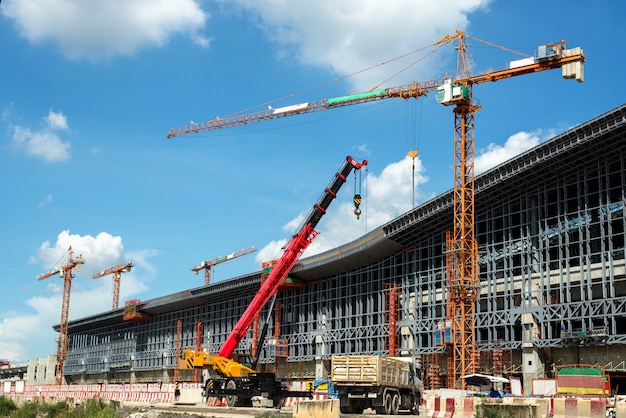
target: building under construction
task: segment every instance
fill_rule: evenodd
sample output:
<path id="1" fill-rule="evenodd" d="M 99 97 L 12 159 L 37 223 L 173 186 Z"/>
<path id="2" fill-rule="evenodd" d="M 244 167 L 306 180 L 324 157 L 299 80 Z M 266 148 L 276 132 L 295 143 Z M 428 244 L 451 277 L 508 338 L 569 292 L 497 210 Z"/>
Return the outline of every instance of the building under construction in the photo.
<path id="1" fill-rule="evenodd" d="M 475 227 L 478 250 L 480 293 L 475 310 L 475 371 L 521 376 L 526 394 L 531 394 L 533 378 L 551 378 L 557 365 L 578 363 L 603 365 L 615 388 L 626 375 L 624 352 L 626 344 L 626 269 L 624 256 L 626 185 L 626 104 L 565 132 L 475 178 Z M 450 326 L 447 322 L 446 273 L 447 235 L 453 224 L 453 195 L 452 190 L 426 202 L 356 240 L 330 251 L 302 259 L 291 272 L 290 279 L 278 294 L 274 311 L 260 314 L 259 323 L 271 322 L 260 367 L 288 379 L 327 378 L 332 354 L 417 354 L 422 361 L 425 387 L 434 389 L 448 386 Z M 125 307 L 69 322 L 65 378 L 69 383 L 172 381 L 182 348 L 193 347 L 215 352 L 225 340 L 259 288 L 263 271 L 258 272 L 151 300 L 127 302 Z M 257 344 L 259 326 L 254 325 L 237 349 L 246 353 Z M 181 371 L 177 377 L 180 381 L 198 379 L 191 371 Z"/>

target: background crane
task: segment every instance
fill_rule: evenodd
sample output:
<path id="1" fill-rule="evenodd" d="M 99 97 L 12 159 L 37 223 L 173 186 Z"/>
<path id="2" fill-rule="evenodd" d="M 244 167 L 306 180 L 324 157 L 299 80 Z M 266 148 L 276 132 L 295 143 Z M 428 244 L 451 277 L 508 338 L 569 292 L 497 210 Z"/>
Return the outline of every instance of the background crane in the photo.
<path id="1" fill-rule="evenodd" d="M 64 279 L 64 287 L 60 322 L 55 375 L 56 382 L 57 386 L 62 384 L 64 375 L 64 363 L 66 358 L 68 341 L 68 318 L 72 278 L 72 270 L 84 263 L 81 255 L 74 259 L 71 245 L 68 250 L 67 263 L 61 267 L 38 277 L 39 281 L 58 274 Z"/>
<path id="2" fill-rule="evenodd" d="M 117 309 L 119 306 L 119 298 L 121 278 L 121 273 L 125 272 L 129 272 L 134 265 L 131 261 L 125 264 L 119 264 L 97 273 L 92 276 L 93 279 L 99 278 L 113 273 L 113 290 L 112 309 Z"/>
<path id="3" fill-rule="evenodd" d="M 256 247 L 252 246 L 252 247 L 236 252 L 210 260 L 203 262 L 198 266 L 191 269 L 196 275 L 201 270 L 205 270 L 204 279 L 204 284 L 206 285 L 210 284 L 210 280 L 213 266 L 233 259 L 256 251 Z"/>
<path id="4" fill-rule="evenodd" d="M 432 46 L 456 42 L 457 56 L 456 76 L 380 89 L 376 88 L 362 93 L 268 109 L 255 112 L 215 118 L 203 123 L 196 123 L 171 129 L 167 134 L 169 138 L 233 127 L 291 116 L 327 110 L 334 108 L 392 98 L 418 98 L 436 91 L 436 99 L 441 105 L 454 105 L 454 188 L 453 231 L 447 235 L 446 273 L 446 284 L 447 322 L 451 324 L 451 338 L 448 349 L 448 387 L 465 388 L 465 382 L 460 376 L 475 373 L 475 307 L 479 292 L 478 284 L 477 249 L 474 226 L 474 115 L 480 107 L 473 102 L 472 90 L 475 84 L 497 81 L 517 76 L 561 68 L 563 77 L 583 82 L 583 65 L 585 58 L 582 48 L 566 49 L 565 41 L 539 46 L 535 56 L 530 56 L 511 62 L 508 68 L 476 75 L 471 74 L 465 39 L 470 38 L 476 41 L 506 50 L 508 49 L 471 37 L 458 30 L 454 35 L 447 35 Z"/>

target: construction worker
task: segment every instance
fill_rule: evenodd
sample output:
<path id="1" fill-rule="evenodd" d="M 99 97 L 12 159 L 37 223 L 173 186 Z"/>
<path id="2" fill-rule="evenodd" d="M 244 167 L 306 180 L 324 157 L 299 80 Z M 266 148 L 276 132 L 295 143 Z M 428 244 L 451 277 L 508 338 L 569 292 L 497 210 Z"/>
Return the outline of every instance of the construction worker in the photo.
<path id="1" fill-rule="evenodd" d="M 178 401 L 180 396 L 180 389 L 178 381 L 177 383 L 176 381 L 174 395 L 175 401 Z"/>

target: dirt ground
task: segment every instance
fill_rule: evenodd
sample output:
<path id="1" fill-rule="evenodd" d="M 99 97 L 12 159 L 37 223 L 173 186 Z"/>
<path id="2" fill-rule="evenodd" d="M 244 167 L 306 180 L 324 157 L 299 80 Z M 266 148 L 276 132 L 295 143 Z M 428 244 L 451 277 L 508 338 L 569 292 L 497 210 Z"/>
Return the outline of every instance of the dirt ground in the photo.
<path id="1" fill-rule="evenodd" d="M 190 414 L 186 412 L 178 412 L 155 410 L 136 407 L 125 407 L 120 410 L 116 414 L 118 418 L 206 418 L 206 415 Z"/>
<path id="2" fill-rule="evenodd" d="M 118 418 L 251 418 L 261 416 L 277 416 L 291 417 L 291 410 L 272 410 L 252 408 L 236 408 L 238 409 L 209 407 L 202 405 L 178 405 L 164 404 L 152 405 L 126 404 L 120 406 L 116 414 Z"/>

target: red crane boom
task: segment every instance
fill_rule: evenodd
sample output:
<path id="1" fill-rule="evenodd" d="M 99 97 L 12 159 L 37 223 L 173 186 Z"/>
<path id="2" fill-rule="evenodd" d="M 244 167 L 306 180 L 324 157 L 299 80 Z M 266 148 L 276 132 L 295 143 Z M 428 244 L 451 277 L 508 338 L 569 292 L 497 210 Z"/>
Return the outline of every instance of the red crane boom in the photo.
<path id="1" fill-rule="evenodd" d="M 229 357 L 247 332 L 255 317 L 278 291 L 281 284 L 302 254 L 319 233 L 314 228 L 322 217 L 353 169 L 359 170 L 368 163 L 366 159 L 360 164 L 349 155 L 331 183 L 325 190 L 318 202 L 314 205 L 299 231 L 286 245 L 283 253 L 231 332 L 218 352 L 216 356 Z"/>

